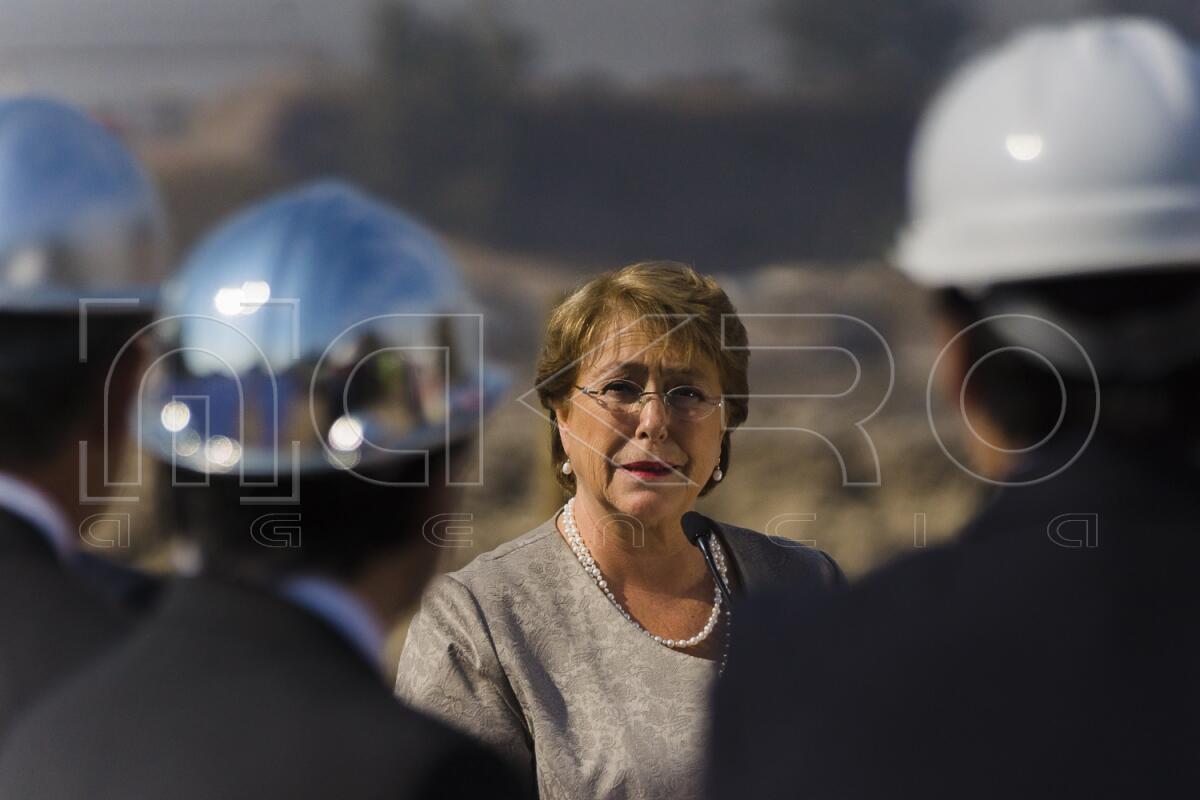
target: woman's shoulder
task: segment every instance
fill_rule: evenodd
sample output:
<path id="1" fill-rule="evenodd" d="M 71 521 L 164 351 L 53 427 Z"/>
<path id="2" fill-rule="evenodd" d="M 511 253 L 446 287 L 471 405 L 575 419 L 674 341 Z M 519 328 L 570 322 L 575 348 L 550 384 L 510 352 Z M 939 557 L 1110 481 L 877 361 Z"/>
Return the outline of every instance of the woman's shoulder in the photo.
<path id="1" fill-rule="evenodd" d="M 730 550 L 744 588 L 749 593 L 801 587 L 817 590 L 835 590 L 845 585 L 845 578 L 835 561 L 823 551 L 795 540 L 765 534 L 725 523 L 718 522 L 724 542 Z"/>
<path id="2" fill-rule="evenodd" d="M 535 574 L 540 574 L 553 560 L 552 548 L 558 547 L 560 538 L 553 517 L 529 531 L 476 557 L 465 566 L 443 577 L 465 586 L 475 594 L 498 584 L 511 586 Z"/>
<path id="3" fill-rule="evenodd" d="M 554 548 L 566 548 L 552 519 L 476 558 L 462 568 L 439 576 L 432 581 L 423 594 L 421 609 L 424 614 L 476 621 L 472 624 L 492 626 L 523 620 L 527 621 L 551 613 L 557 596 L 571 583 L 571 573 L 579 568 L 568 550 L 565 556 Z"/>

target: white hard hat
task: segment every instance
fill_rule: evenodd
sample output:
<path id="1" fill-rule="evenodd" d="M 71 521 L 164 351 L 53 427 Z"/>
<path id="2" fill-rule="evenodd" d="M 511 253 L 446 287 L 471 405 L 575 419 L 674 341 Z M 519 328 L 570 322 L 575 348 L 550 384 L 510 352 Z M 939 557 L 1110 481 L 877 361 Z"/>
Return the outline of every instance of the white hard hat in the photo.
<path id="1" fill-rule="evenodd" d="M 895 255 L 896 264 L 918 283 L 936 287 L 981 288 L 998 283 L 1111 272 L 1131 268 L 1200 265 L 1200 57 L 1166 25 L 1139 18 L 1091 19 L 1061 27 L 1033 29 L 970 63 L 954 76 L 927 110 L 917 132 L 910 163 L 910 221 L 901 235 Z"/>

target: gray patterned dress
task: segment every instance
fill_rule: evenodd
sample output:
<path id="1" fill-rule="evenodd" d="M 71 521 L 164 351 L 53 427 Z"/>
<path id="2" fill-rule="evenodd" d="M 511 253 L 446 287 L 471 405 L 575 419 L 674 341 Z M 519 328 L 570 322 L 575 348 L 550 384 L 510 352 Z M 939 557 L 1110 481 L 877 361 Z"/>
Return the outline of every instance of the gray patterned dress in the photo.
<path id="1" fill-rule="evenodd" d="M 583 570 L 551 521 L 478 558 L 461 570 L 438 578 L 430 587 L 411 626 L 400 661 L 396 691 L 403 700 L 487 742 L 536 779 L 541 798 L 559 800 L 658 798 L 682 799 L 699 797 L 709 688 L 717 673 L 717 664 L 658 645 L 628 623 Z M 737 586 L 746 591 L 809 583 L 817 590 L 838 585 L 842 579 L 837 566 L 820 551 L 722 524 L 719 529 Z"/>

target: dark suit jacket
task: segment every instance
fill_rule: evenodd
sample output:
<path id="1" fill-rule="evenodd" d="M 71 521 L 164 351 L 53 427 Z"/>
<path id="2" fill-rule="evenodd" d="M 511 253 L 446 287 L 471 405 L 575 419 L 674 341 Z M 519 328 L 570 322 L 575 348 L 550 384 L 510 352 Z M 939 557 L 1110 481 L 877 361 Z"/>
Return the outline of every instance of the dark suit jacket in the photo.
<path id="1" fill-rule="evenodd" d="M 161 609 L 129 639 L 38 707 L 16 730 L 0 763 L 0 799 L 110 798 L 114 800 L 214 798 L 341 798 L 514 797 L 517 791 L 510 773 L 484 748 L 398 703 L 373 665 L 321 619 L 266 591 L 203 578 L 182 581 L 164 598 Z"/>
<path id="2" fill-rule="evenodd" d="M 1081 459 L 1058 477 L 1039 484 L 1001 491 L 957 543 L 909 557 L 875 574 L 821 608 L 812 599 L 776 598 L 744 610 L 735 626 L 730 666 L 717 692 L 708 784 L 713 798 L 919 798 L 1197 796 L 1200 737 L 1200 472 L 1175 457 L 1124 451 L 1096 440 Z M 1049 453 L 1052 463 L 1066 463 L 1061 454 Z"/>
<path id="3" fill-rule="evenodd" d="M 117 641 L 128 630 L 131 623 L 114 602 L 86 580 L 66 570 L 45 538 L 26 522 L 0 508 L 0 743 L 14 720 L 30 703 L 73 671 Z"/>

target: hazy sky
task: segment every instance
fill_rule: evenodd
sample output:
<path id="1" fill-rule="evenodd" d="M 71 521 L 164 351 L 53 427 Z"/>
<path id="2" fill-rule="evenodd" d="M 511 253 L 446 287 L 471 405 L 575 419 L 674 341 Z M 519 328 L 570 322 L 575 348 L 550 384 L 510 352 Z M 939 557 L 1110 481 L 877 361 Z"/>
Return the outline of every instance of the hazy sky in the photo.
<path id="1" fill-rule="evenodd" d="M 763 80 L 777 74 L 780 55 L 777 42 L 762 22 L 762 0 L 413 0 L 415 5 L 434 14 L 499 14 L 530 33 L 538 43 L 538 73 L 551 79 L 598 72 L 618 81 L 637 83 L 700 73 L 741 71 Z M 374 0 L 0 0 L 0 60 L 34 49 L 89 48 L 224 42 L 303 42 L 353 64 L 365 54 L 365 34 Z"/>
<path id="2" fill-rule="evenodd" d="M 206 88 L 250 77 L 290 44 L 324 54 L 352 67 L 365 65 L 371 10 L 379 0 L 0 0 L 0 84 L 87 85 L 86 94 L 116 85 L 127 94 L 162 88 L 155 81 L 177 88 L 190 80 Z M 743 74 L 757 85 L 777 85 L 786 73 L 782 43 L 766 23 L 764 7 L 770 0 L 408 0 L 433 15 L 500 16 L 531 35 L 537 47 L 535 75 L 548 81 L 595 75 L 626 85 L 641 86 L 675 78 L 717 74 Z M 1076 12 L 1090 0 L 960 0 L 981 10 L 981 25 L 1005 30 L 1013 20 Z M 876 0 L 845 0 L 862 3 L 866 14 Z"/>
<path id="3" fill-rule="evenodd" d="M 765 22 L 763 8 L 766 0 L 482 0 L 417 0 L 417 6 L 442 14 L 491 7 L 531 33 L 539 43 L 538 68 L 549 77 L 563 77 L 597 71 L 619 81 L 636 83 L 714 72 L 743 72 L 753 79 L 770 82 L 782 74 L 783 56 L 780 44 Z"/>
<path id="4" fill-rule="evenodd" d="M 0 0 L 0 59 L 8 55 L 43 49 L 161 48 L 199 44 L 261 44 L 267 47 L 287 43 L 319 46 L 321 50 L 346 61 L 363 54 L 367 10 L 375 0 Z"/>

